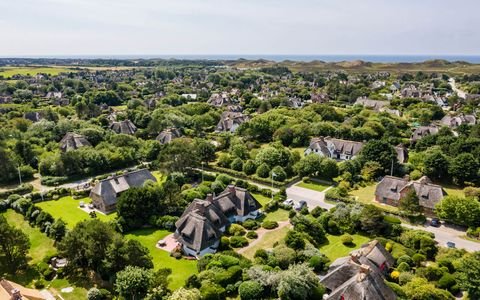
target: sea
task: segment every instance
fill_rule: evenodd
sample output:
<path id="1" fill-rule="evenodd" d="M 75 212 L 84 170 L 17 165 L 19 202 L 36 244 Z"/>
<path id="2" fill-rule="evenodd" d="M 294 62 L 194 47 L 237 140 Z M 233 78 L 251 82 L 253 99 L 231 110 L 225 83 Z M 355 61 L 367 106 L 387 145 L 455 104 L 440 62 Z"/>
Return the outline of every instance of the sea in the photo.
<path id="1" fill-rule="evenodd" d="M 25 56 L 21 58 L 56 58 L 65 59 L 69 58 L 76 59 L 163 59 L 211 60 L 236 60 L 240 59 L 255 60 L 262 59 L 279 62 L 287 60 L 308 62 L 317 60 L 327 62 L 353 61 L 358 60 L 377 63 L 408 63 L 423 62 L 429 60 L 444 60 L 452 62 L 458 61 L 472 63 L 480 63 L 480 55 L 431 55 L 427 54 L 423 55 L 374 55 L 370 54 L 346 55 L 329 55 L 315 54 L 311 55 L 255 54 L 195 54 L 189 55 L 167 54 L 162 54 L 156 55 L 151 55 L 59 55 L 37 56 L 33 55 Z"/>

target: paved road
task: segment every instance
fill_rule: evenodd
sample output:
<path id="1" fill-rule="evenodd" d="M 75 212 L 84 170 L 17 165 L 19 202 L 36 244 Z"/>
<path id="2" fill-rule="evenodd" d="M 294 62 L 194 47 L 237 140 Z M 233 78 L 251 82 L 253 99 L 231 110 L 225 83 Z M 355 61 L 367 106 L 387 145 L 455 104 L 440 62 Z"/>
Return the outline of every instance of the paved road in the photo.
<path id="1" fill-rule="evenodd" d="M 434 227 L 426 225 L 424 226 L 419 225 L 415 226 L 403 223 L 402 224 L 403 226 L 408 228 L 415 229 L 424 230 L 435 234 L 435 239 L 441 247 L 446 247 L 446 243 L 450 241 L 455 243 L 457 248 L 462 248 L 468 251 L 480 251 L 480 243 L 475 242 L 463 239 L 462 236 L 465 236 L 465 231 L 449 227 L 443 225 L 440 227 Z M 324 192 L 319 192 L 299 187 L 295 185 L 287 188 L 287 197 L 292 199 L 295 201 L 305 200 L 307 202 L 309 209 L 319 206 L 328 210 L 335 206 L 325 202 L 325 196 Z"/>
<path id="2" fill-rule="evenodd" d="M 304 188 L 294 185 L 287 188 L 286 193 L 287 191 L 287 198 L 291 198 L 296 202 L 302 200 L 306 201 L 309 209 L 312 209 L 318 206 L 328 210 L 335 206 L 329 203 L 325 203 L 325 191 L 321 192 L 316 191 L 309 189 Z"/>

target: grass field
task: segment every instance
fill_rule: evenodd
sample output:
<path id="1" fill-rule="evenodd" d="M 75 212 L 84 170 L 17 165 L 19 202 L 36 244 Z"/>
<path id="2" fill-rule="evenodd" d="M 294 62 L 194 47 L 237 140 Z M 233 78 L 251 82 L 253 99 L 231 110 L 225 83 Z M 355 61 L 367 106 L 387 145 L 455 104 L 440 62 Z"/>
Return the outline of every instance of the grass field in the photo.
<path id="1" fill-rule="evenodd" d="M 172 269 L 172 273 L 169 277 L 169 287 L 173 290 L 177 289 L 185 284 L 185 280 L 191 275 L 197 273 L 197 260 L 176 259 L 170 256 L 170 254 L 166 251 L 156 248 L 156 243 L 171 233 L 165 230 L 149 229 L 139 229 L 125 236 L 130 239 L 135 239 L 148 249 L 153 259 L 154 267 L 155 269 L 164 268 L 168 268 Z"/>
<path id="2" fill-rule="evenodd" d="M 286 235 L 289 229 L 288 226 L 287 227 L 283 227 L 277 230 L 273 230 L 266 233 L 264 235 L 254 246 L 246 250 L 243 254 L 246 257 L 252 259 L 255 253 L 258 249 L 268 249 L 273 248 L 273 244 L 278 241 L 282 240 Z"/>
<path id="3" fill-rule="evenodd" d="M 377 185 L 373 184 L 350 192 L 350 195 L 356 197 L 356 200 L 362 203 L 367 204 L 372 204 L 386 211 L 394 212 L 398 212 L 398 208 L 393 206 L 382 204 L 375 201 L 375 192 L 376 186 Z"/>
<path id="4" fill-rule="evenodd" d="M 56 200 L 54 200 L 37 203 L 36 205 L 51 214 L 55 218 L 60 218 L 66 222 L 68 228 L 71 229 L 79 222 L 90 218 L 89 214 L 79 208 L 79 203 L 83 200 L 86 204 L 91 202 L 90 198 L 86 198 L 75 200 L 70 196 L 66 196 Z M 97 212 L 97 218 L 102 221 L 107 221 L 112 220 L 116 217 L 116 213 L 105 215 Z"/>
<path id="5" fill-rule="evenodd" d="M 288 220 L 289 216 L 289 215 L 288 211 L 281 209 L 277 209 L 277 210 L 273 212 L 265 213 L 265 218 L 262 220 L 265 220 L 278 221 L 276 222 Z M 264 206 L 269 202 L 271 201 L 271 198 L 263 195 L 262 194 L 252 193 L 253 196 L 259 201 L 262 206 Z"/>
<path id="6" fill-rule="evenodd" d="M 465 197 L 465 194 L 463 189 L 462 188 L 451 185 L 443 185 L 444 190 L 446 191 L 448 195 L 450 195 L 460 197 Z"/>
<path id="7" fill-rule="evenodd" d="M 64 300 L 68 300 L 87 299 L 87 289 L 83 287 L 78 286 L 69 282 L 68 280 L 64 279 L 56 279 L 51 282 L 51 284 L 49 290 L 50 290 L 54 293 L 52 294 L 57 294 L 61 296 Z M 73 291 L 69 293 L 62 293 L 61 290 L 62 288 L 72 287 Z"/>
<path id="8" fill-rule="evenodd" d="M 320 252 L 326 255 L 332 263 L 335 259 L 346 256 L 352 251 L 360 247 L 361 245 L 366 243 L 370 241 L 371 238 L 356 234 L 352 235 L 353 241 L 352 245 L 346 246 L 342 244 L 341 239 L 342 236 L 327 235 L 328 242 L 320 247 Z"/>
<path id="9" fill-rule="evenodd" d="M 1 68 L 0 69 L 0 76 L 2 76 L 6 78 L 8 78 L 14 75 L 29 75 L 34 76 L 40 73 L 44 73 L 52 75 L 57 75 L 63 72 L 74 72 L 76 71 L 65 67 L 3 67 Z"/>
<path id="10" fill-rule="evenodd" d="M 308 189 L 314 190 L 320 192 L 324 191 L 325 189 L 329 187 L 328 185 L 314 181 L 310 180 L 309 182 L 303 182 L 303 181 L 297 184 L 297 186 Z"/>

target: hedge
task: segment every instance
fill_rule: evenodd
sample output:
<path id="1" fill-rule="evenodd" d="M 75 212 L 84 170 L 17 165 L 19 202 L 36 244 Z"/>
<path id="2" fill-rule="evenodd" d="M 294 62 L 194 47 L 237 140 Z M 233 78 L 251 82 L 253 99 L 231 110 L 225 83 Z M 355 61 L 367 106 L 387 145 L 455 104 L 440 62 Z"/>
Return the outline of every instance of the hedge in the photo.
<path id="1" fill-rule="evenodd" d="M 5 191 L 4 192 L 0 192 L 0 199 L 2 198 L 6 198 L 11 195 L 13 194 L 17 194 L 22 195 L 29 193 L 33 190 L 33 186 L 32 185 L 28 183 L 24 183 L 17 187 L 17 188 Z"/>
<path id="2" fill-rule="evenodd" d="M 242 172 L 216 166 L 209 166 L 208 168 L 212 170 L 213 171 L 215 171 L 223 173 L 239 178 L 246 180 L 250 180 L 258 183 L 270 186 L 272 185 L 272 180 L 267 178 L 262 178 L 255 175 L 253 175 L 249 176 Z M 289 183 L 287 181 L 283 182 L 273 180 L 273 186 L 277 188 L 279 188 L 283 186 L 287 183 Z M 291 181 L 298 179 L 298 177 L 294 177 L 290 178 L 290 182 Z"/>

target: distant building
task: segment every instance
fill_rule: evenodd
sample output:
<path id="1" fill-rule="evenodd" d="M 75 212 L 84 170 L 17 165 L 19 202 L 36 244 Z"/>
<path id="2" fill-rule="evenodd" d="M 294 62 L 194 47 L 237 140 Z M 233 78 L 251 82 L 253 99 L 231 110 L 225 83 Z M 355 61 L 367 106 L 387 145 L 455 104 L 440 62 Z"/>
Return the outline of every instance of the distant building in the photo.
<path id="1" fill-rule="evenodd" d="M 119 134 L 125 134 L 132 135 L 137 131 L 137 127 L 129 120 L 125 120 L 123 121 L 118 121 L 112 122 L 109 128 L 115 132 Z"/>
<path id="2" fill-rule="evenodd" d="M 440 125 L 446 126 L 452 129 L 464 124 L 469 125 L 475 125 L 476 123 L 476 118 L 474 115 L 470 114 L 464 115 L 466 114 L 460 114 L 456 116 L 448 115 L 444 116 L 440 121 Z"/>
<path id="3" fill-rule="evenodd" d="M 387 101 L 374 100 L 366 98 L 367 97 L 359 97 L 354 104 L 356 105 L 360 105 L 366 108 L 371 109 L 376 111 L 380 111 L 383 108 L 389 105 L 389 102 Z"/>
<path id="4" fill-rule="evenodd" d="M 220 107 L 224 106 L 233 105 L 237 104 L 238 101 L 233 100 L 228 93 L 223 92 L 223 93 L 213 93 L 207 102 L 209 104 L 216 107 Z"/>
<path id="5" fill-rule="evenodd" d="M 179 129 L 172 127 L 174 128 L 168 128 L 162 131 L 156 138 L 156 140 L 160 142 L 162 144 L 167 144 L 171 142 L 174 139 L 178 138 L 182 136 L 181 132 Z"/>
<path id="6" fill-rule="evenodd" d="M 65 152 L 78 149 L 82 147 L 88 146 L 92 146 L 91 145 L 87 139 L 82 135 L 70 132 L 65 134 L 65 135 L 60 142 L 60 147 L 61 151 Z"/>
<path id="7" fill-rule="evenodd" d="M 207 196 L 206 200 L 195 199 L 186 209 L 180 218 L 176 223 L 176 228 L 175 237 L 182 246 L 183 251 L 188 255 L 200 257 L 208 253 L 215 253 L 219 245 L 220 239 L 227 225 L 234 222 L 242 222 L 248 219 L 255 219 L 260 215 L 259 211 L 261 204 L 245 189 L 231 185 L 216 197 L 210 194 Z"/>
<path id="8" fill-rule="evenodd" d="M 42 118 L 42 114 L 39 112 L 26 112 L 24 115 L 24 119 L 25 119 L 29 120 L 33 122 L 37 122 L 41 120 Z"/>
<path id="9" fill-rule="evenodd" d="M 146 181 L 150 180 L 156 182 L 156 178 L 146 169 L 142 169 L 102 180 L 93 187 L 90 193 L 94 207 L 104 213 L 109 213 L 115 211 L 118 196 L 123 192 L 133 187 L 142 187 Z"/>
<path id="10" fill-rule="evenodd" d="M 328 273 L 324 276 L 320 276 L 320 282 L 326 288 L 326 292 L 323 298 L 325 300 L 344 300 L 357 299 L 368 300 L 372 299 L 393 300 L 397 299 L 396 295 L 390 287 L 385 282 L 385 276 L 394 265 L 395 261 L 389 252 L 375 239 L 358 250 L 351 252 L 350 256 L 339 258 L 330 265 Z"/>
<path id="11" fill-rule="evenodd" d="M 338 160 L 348 160 L 354 158 L 360 151 L 363 147 L 364 144 L 361 142 L 352 141 L 333 138 L 327 137 L 317 137 L 311 139 L 309 147 L 305 151 L 305 155 L 312 153 L 322 156 L 332 158 Z"/>
<path id="12" fill-rule="evenodd" d="M 197 98 L 197 94 L 181 94 L 181 98 L 182 97 L 188 100 L 196 100 Z"/>
<path id="13" fill-rule="evenodd" d="M 54 297 L 48 292 L 41 292 L 37 290 L 33 289 L 26 288 L 14 282 L 4 279 L 0 279 L 0 299 L 3 300 L 44 300 L 51 299 Z"/>
<path id="14" fill-rule="evenodd" d="M 393 206 L 399 206 L 400 200 L 406 196 L 408 192 L 413 191 L 417 194 L 419 201 L 419 205 L 423 207 L 425 213 L 430 215 L 434 214 L 435 205 L 442 200 L 446 193 L 440 185 L 432 184 L 428 177 L 424 176 L 416 181 L 410 181 L 408 179 L 390 176 L 386 176 L 376 185 L 375 198 L 376 202 L 387 204 Z"/>
<path id="15" fill-rule="evenodd" d="M 422 138 L 429 135 L 436 134 L 438 133 L 439 129 L 437 126 L 433 125 L 428 125 L 430 126 L 421 126 L 415 129 L 410 139 L 413 144 Z"/>
<path id="16" fill-rule="evenodd" d="M 247 116 L 242 113 L 236 112 L 226 111 L 222 113 L 221 118 L 219 122 L 216 127 L 216 131 L 219 132 L 235 132 L 238 127 L 243 123 L 247 121 L 248 121 L 248 116 Z"/>

